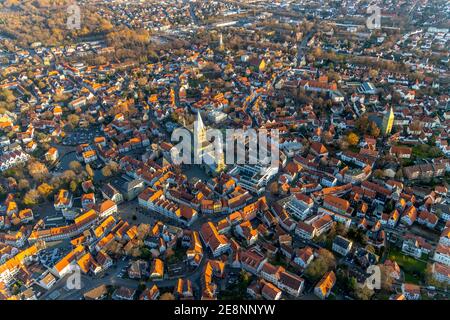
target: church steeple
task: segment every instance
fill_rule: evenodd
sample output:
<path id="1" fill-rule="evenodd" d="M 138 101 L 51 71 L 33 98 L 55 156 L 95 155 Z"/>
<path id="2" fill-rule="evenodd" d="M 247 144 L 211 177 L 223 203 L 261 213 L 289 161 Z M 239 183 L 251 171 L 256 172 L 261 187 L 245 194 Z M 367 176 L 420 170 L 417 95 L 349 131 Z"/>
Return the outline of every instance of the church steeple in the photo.
<path id="1" fill-rule="evenodd" d="M 203 122 L 200 112 L 199 110 L 197 113 L 197 118 L 195 122 L 194 123 L 194 137 L 195 147 L 194 145 L 197 162 L 197 163 L 201 163 L 201 161 L 204 149 L 207 147 L 208 143 L 206 133 L 206 129 Z"/>
<path id="2" fill-rule="evenodd" d="M 223 35 L 224 34 L 220 33 L 219 38 L 219 51 L 224 51 L 225 49 L 223 41 Z"/>
<path id="3" fill-rule="evenodd" d="M 206 134 L 206 130 L 201 116 L 200 111 L 197 111 L 197 120 L 196 118 L 197 124 L 197 129 L 198 133 L 200 133 L 205 132 Z"/>
<path id="4" fill-rule="evenodd" d="M 388 110 L 383 117 L 382 126 L 382 132 L 385 136 L 390 134 L 391 133 L 395 118 L 392 106 Z"/>
<path id="5" fill-rule="evenodd" d="M 197 113 L 197 118 L 194 124 L 194 145 L 195 151 L 194 156 L 195 160 L 194 164 L 201 164 L 204 160 L 206 164 L 213 163 L 210 167 L 210 169 L 216 172 L 222 171 L 225 167 L 225 161 L 223 153 L 223 149 L 218 152 L 213 147 L 213 143 L 207 140 L 207 130 L 204 124 L 199 110 Z M 221 149 L 222 149 L 222 146 L 217 146 Z M 214 160 L 210 162 L 210 160 Z"/>

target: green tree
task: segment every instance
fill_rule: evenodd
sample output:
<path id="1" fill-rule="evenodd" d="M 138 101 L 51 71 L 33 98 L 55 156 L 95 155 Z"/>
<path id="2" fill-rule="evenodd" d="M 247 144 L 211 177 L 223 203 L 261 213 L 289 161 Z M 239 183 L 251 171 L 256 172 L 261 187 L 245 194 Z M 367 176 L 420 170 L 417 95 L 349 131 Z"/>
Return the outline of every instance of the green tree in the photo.
<path id="1" fill-rule="evenodd" d="M 74 193 L 76 192 L 78 185 L 76 181 L 74 180 L 73 179 L 70 183 L 70 190 Z"/>

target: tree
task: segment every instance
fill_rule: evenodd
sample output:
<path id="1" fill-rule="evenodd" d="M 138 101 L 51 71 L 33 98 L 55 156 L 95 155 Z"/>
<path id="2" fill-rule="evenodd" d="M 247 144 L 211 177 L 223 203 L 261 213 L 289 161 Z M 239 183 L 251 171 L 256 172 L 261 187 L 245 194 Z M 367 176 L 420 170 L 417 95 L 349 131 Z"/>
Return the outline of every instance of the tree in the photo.
<path id="1" fill-rule="evenodd" d="M 81 172 L 82 167 L 81 163 L 75 160 L 69 163 L 69 168 L 74 171 L 79 173 L 80 172 Z"/>
<path id="2" fill-rule="evenodd" d="M 5 90 L 0 91 L 0 106 L 1 106 L 10 111 L 14 111 L 13 110 L 15 107 L 15 103 L 14 103 L 16 99 L 12 91 L 7 89 L 3 89 Z"/>
<path id="3" fill-rule="evenodd" d="M 319 256 L 308 265 L 305 272 L 306 276 L 315 281 L 319 279 L 327 272 L 333 269 L 336 265 L 336 261 L 334 255 L 329 251 L 325 249 L 321 248 L 318 252 Z"/>
<path id="4" fill-rule="evenodd" d="M 70 190 L 74 193 L 77 189 L 78 186 L 76 181 L 74 180 L 73 179 L 70 183 Z"/>
<path id="5" fill-rule="evenodd" d="M 334 226 L 336 234 L 341 236 L 345 237 L 347 233 L 347 229 L 345 225 L 343 223 L 337 222 Z"/>
<path id="6" fill-rule="evenodd" d="M 347 235 L 349 238 L 363 245 L 365 245 L 367 242 L 367 237 L 361 229 L 352 228 L 348 231 Z"/>
<path id="7" fill-rule="evenodd" d="M 106 167 L 103 167 L 101 171 L 103 176 L 105 177 L 109 177 L 112 176 L 112 172 L 109 166 L 104 166 Z"/>
<path id="8" fill-rule="evenodd" d="M 39 186 L 38 186 L 37 190 L 42 197 L 45 198 L 46 198 L 53 192 L 54 188 L 50 185 L 46 183 L 43 183 Z"/>
<path id="9" fill-rule="evenodd" d="M 355 297 L 359 299 L 360 300 L 370 300 L 370 299 L 374 293 L 375 292 L 371 289 L 370 289 L 365 285 L 361 285 L 357 284 L 355 289 L 354 292 Z"/>
<path id="10" fill-rule="evenodd" d="M 33 162 L 29 162 L 28 166 L 27 166 L 29 173 L 33 178 L 35 180 L 40 182 L 47 178 L 49 173 L 47 168 L 46 165 L 38 161 L 31 161 Z"/>
<path id="11" fill-rule="evenodd" d="M 392 289 L 394 279 L 392 276 L 393 268 L 381 264 L 377 266 L 380 268 L 381 285 L 381 289 L 390 292 Z"/>
<path id="12" fill-rule="evenodd" d="M 356 146 L 357 145 L 359 141 L 359 136 L 352 132 L 347 135 L 347 139 L 346 139 L 348 143 L 352 146 Z"/>
<path id="13" fill-rule="evenodd" d="M 349 143 L 345 140 L 347 139 L 341 139 L 338 141 L 339 149 L 342 150 L 347 150 L 349 145 Z"/>
<path id="14" fill-rule="evenodd" d="M 366 248 L 367 251 L 371 253 L 376 254 L 375 248 L 371 245 L 367 245 Z"/>
<path id="15" fill-rule="evenodd" d="M 240 278 L 241 282 L 245 283 L 249 283 L 249 282 L 251 279 L 250 274 L 244 270 L 241 270 L 240 274 Z"/>
<path id="16" fill-rule="evenodd" d="M 119 171 L 119 165 L 118 163 L 114 161 L 110 161 L 108 165 L 109 165 L 109 166 L 112 171 L 112 172 L 116 173 L 115 172 Z"/>
<path id="17" fill-rule="evenodd" d="M 397 179 L 402 180 L 403 178 L 403 171 L 401 168 L 396 172 L 395 177 Z"/>
<path id="18" fill-rule="evenodd" d="M 33 206 L 39 203 L 40 196 L 38 191 L 36 189 L 32 189 L 27 192 L 24 197 L 23 200 L 24 205 L 29 206 Z"/>
<path id="19" fill-rule="evenodd" d="M 384 175 L 384 174 L 383 170 L 379 169 L 376 169 L 374 172 L 374 177 L 379 179 L 383 177 Z"/>
<path id="20" fill-rule="evenodd" d="M 356 129 L 357 127 L 358 132 L 362 134 L 365 133 L 369 125 L 369 120 L 367 115 L 364 115 L 362 116 L 356 120 L 355 125 Z"/>
<path id="21" fill-rule="evenodd" d="M 279 182 L 276 181 L 272 182 L 269 186 L 269 190 L 272 195 L 278 195 L 279 191 L 278 183 Z"/>
<path id="22" fill-rule="evenodd" d="M 73 128 L 74 128 L 78 125 L 79 121 L 79 116 L 75 114 L 71 114 L 69 115 L 68 115 L 67 119 L 69 123 L 72 127 Z"/>
<path id="23" fill-rule="evenodd" d="M 75 179 L 76 179 L 76 173 L 72 170 L 65 170 L 61 176 L 61 180 L 62 178 L 66 183 Z"/>
<path id="24" fill-rule="evenodd" d="M 8 177 L 7 179 L 9 187 L 11 188 L 15 188 L 17 187 L 17 183 L 16 179 L 12 177 Z"/>
<path id="25" fill-rule="evenodd" d="M 149 249 L 144 247 L 144 248 L 139 249 L 141 250 L 141 253 L 140 258 L 145 260 L 149 260 L 152 256 L 152 254 L 150 250 Z"/>
<path id="26" fill-rule="evenodd" d="M 59 189 L 63 183 L 63 182 L 60 176 L 55 176 L 51 178 L 50 183 L 50 184 L 53 188 L 54 189 Z"/>
<path id="27" fill-rule="evenodd" d="M 381 132 L 379 127 L 377 126 L 375 122 L 371 121 L 370 123 L 369 132 L 374 138 L 378 138 L 379 137 Z"/>
<path id="28" fill-rule="evenodd" d="M 165 293 L 160 296 L 160 300 L 175 300 L 175 296 L 171 293 L 169 292 L 167 292 Z"/>
<path id="29" fill-rule="evenodd" d="M 374 69 L 370 69 L 369 74 L 370 78 L 374 79 L 375 78 L 378 76 L 378 70 Z"/>
<path id="30" fill-rule="evenodd" d="M 19 190 L 23 191 L 28 189 L 30 188 L 30 184 L 28 180 L 26 179 L 20 179 L 18 183 L 18 186 Z"/>

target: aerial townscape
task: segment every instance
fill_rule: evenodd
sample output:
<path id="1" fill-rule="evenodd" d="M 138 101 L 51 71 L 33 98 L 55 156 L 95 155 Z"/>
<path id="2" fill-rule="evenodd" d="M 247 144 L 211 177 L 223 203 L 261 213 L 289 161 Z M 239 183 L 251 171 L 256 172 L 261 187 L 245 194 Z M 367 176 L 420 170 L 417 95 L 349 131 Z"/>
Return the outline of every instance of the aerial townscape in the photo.
<path id="1" fill-rule="evenodd" d="M 450 2 L 443 0 L 146 0 L 0 0 L 0 300 L 448 300 L 450 279 Z M 270 146 L 277 144 L 279 153 L 275 167 L 263 161 L 237 163 L 210 152 L 215 140 L 208 137 L 210 129 L 224 133 L 231 128 L 269 133 Z M 183 129 L 202 147 L 195 151 L 211 160 L 198 163 L 177 163 L 173 158 L 179 140 L 172 137 Z M 247 134 L 233 138 L 250 151 L 252 142 Z"/>

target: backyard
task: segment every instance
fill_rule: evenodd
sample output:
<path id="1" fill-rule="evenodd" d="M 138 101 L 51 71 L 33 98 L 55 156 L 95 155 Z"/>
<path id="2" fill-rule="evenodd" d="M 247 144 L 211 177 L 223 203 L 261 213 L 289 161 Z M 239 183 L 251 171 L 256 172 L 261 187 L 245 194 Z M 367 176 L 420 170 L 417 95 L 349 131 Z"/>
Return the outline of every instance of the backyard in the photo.
<path id="1" fill-rule="evenodd" d="M 389 260 L 396 261 L 404 273 L 405 277 L 405 282 L 417 284 L 421 284 L 421 281 L 425 279 L 426 262 L 420 261 L 412 257 L 408 256 L 404 254 L 398 249 L 391 248 L 389 255 Z"/>

